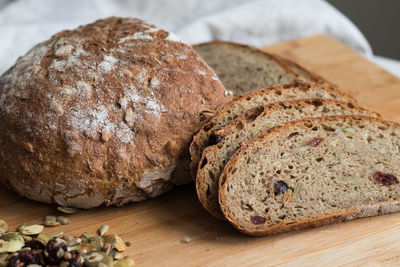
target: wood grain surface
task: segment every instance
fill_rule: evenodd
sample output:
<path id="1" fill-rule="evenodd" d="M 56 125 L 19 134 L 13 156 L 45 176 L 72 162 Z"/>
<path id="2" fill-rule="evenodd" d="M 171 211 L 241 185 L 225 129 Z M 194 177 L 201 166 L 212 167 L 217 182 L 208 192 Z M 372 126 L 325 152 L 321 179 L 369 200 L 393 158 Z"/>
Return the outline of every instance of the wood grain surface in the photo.
<path id="1" fill-rule="evenodd" d="M 400 214 L 396 214 L 371 218 L 263 238 L 247 237 L 234 230 L 228 223 L 215 219 L 204 210 L 197 200 L 193 184 L 177 188 L 158 198 L 138 203 L 134 203 L 121 207 L 98 208 L 69 215 L 70 221 L 69 225 L 45 229 L 49 233 L 63 231 L 68 234 L 79 235 L 84 231 L 95 232 L 101 224 L 107 223 L 111 228 L 110 232 L 116 233 L 132 244 L 125 253 L 135 260 L 137 266 L 336 266 L 340 265 L 357 266 L 400 266 Z M 378 111 L 388 118 L 400 121 L 400 80 L 372 63 L 340 43 L 326 36 L 312 36 L 267 47 L 264 49 L 296 61 L 353 94 L 360 102 Z M 56 206 L 37 203 L 20 198 L 4 188 L 0 188 L 0 218 L 6 220 L 13 229 L 23 223 L 41 223 L 45 215 L 58 215 Z M 186 237 L 192 238 L 190 243 L 180 242 Z"/>

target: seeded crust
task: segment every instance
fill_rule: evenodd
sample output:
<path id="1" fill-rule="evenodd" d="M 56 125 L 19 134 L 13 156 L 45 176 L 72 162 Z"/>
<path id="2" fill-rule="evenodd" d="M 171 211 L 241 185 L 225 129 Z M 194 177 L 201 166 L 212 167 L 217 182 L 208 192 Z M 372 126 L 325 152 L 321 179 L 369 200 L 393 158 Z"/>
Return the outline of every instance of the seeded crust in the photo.
<path id="1" fill-rule="evenodd" d="M 203 150 L 203 149 L 209 145 L 209 139 L 214 133 L 218 129 L 225 126 L 241 114 L 248 110 L 258 106 L 263 106 L 275 102 L 298 99 L 319 98 L 329 98 L 358 105 L 356 100 L 348 94 L 341 91 L 334 86 L 329 84 L 323 84 L 304 82 L 294 82 L 288 84 L 275 86 L 270 88 L 259 89 L 237 97 L 222 106 L 217 110 L 215 115 L 205 124 L 201 127 L 199 131 L 194 137 L 190 147 L 191 163 L 190 168 L 193 179 L 195 179 L 198 166 Z"/>
<path id="2" fill-rule="evenodd" d="M 168 190 L 174 185 L 190 181 L 188 148 L 193 135 L 200 128 L 199 111 L 216 108 L 231 99 L 214 72 L 189 45 L 183 43 L 173 34 L 138 19 L 111 17 L 73 30 L 60 32 L 50 39 L 34 47 L 0 78 L 0 182 L 21 195 L 34 200 L 66 206 L 89 208 L 101 205 L 118 205 L 157 196 Z"/>
<path id="3" fill-rule="evenodd" d="M 257 89 L 264 88 L 295 81 L 326 82 L 324 79 L 308 71 L 297 64 L 281 57 L 262 51 L 257 48 L 245 45 L 230 42 L 220 41 L 214 41 L 192 46 L 208 64 L 212 67 L 227 89 L 232 91 L 234 95 L 240 95 Z"/>
<path id="4" fill-rule="evenodd" d="M 242 146 L 231 158 L 220 178 L 219 197 L 222 212 L 229 222 L 241 232 L 257 236 L 268 235 L 355 219 L 391 213 L 400 211 L 400 185 L 396 177 L 400 177 L 400 168 L 398 163 L 400 159 L 400 124 L 376 118 L 356 116 L 332 116 L 320 118 L 308 119 L 286 123 L 266 131 Z M 286 190 L 275 190 L 275 186 L 284 183 L 288 184 Z"/>
<path id="5" fill-rule="evenodd" d="M 218 218 L 222 219 L 224 218 L 219 206 L 218 197 L 218 192 L 219 178 L 226 164 L 237 149 L 239 149 L 241 144 L 250 140 L 263 131 L 278 125 L 283 122 L 292 121 L 307 118 L 335 115 L 359 115 L 364 116 L 379 117 L 380 115 L 367 109 L 355 106 L 350 103 L 345 103 L 330 99 L 307 99 L 302 100 L 278 102 L 264 106 L 260 106 L 250 110 L 242 114 L 228 125 L 214 132 L 220 138 L 220 142 L 215 145 L 205 148 L 202 155 L 196 177 L 196 186 L 198 197 L 203 206 L 213 215 Z"/>

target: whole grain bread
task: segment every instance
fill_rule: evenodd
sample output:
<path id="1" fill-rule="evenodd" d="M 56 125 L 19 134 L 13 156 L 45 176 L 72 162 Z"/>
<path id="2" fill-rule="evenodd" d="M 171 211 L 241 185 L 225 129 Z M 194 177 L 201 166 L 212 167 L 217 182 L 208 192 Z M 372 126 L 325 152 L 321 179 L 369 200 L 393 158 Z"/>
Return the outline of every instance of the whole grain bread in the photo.
<path id="1" fill-rule="evenodd" d="M 204 43 L 192 46 L 208 64 L 212 67 L 227 89 L 232 91 L 234 95 L 240 95 L 257 89 L 269 87 L 280 84 L 288 83 L 296 80 L 301 81 L 309 81 L 313 82 L 326 81 L 318 75 L 314 74 L 291 61 L 270 53 L 265 52 L 257 48 L 241 44 L 222 41 L 211 41 L 213 42 Z"/>
<path id="2" fill-rule="evenodd" d="M 276 126 L 283 122 L 293 121 L 306 118 L 310 118 L 333 115 L 359 115 L 363 116 L 380 117 L 377 113 L 364 108 L 358 107 L 350 103 L 345 103 L 330 99 L 306 99 L 302 100 L 278 102 L 264 106 L 260 106 L 250 110 L 242 114 L 228 125 L 214 132 L 219 138 L 220 142 L 212 146 L 207 147 L 203 152 L 198 169 L 196 179 L 196 188 L 199 200 L 206 209 L 213 215 L 218 218 L 224 218 L 219 206 L 218 193 L 219 178 L 226 164 L 237 149 L 240 148 L 241 144 L 250 140 L 262 131 Z"/>
<path id="3" fill-rule="evenodd" d="M 343 102 L 356 103 L 356 100 L 346 93 L 342 92 L 332 85 L 328 84 L 323 84 L 304 82 L 294 82 L 288 84 L 275 86 L 275 87 L 261 89 L 236 97 L 232 100 L 219 108 L 211 119 L 201 127 L 199 131 L 194 137 L 190 147 L 191 162 L 190 166 L 192 177 L 195 178 L 199 162 L 204 148 L 210 145 L 215 144 L 219 137 L 214 134 L 216 130 L 228 124 L 242 113 L 257 106 L 261 106 L 276 102 L 287 100 L 310 98 L 329 98 L 338 100 Z"/>
<path id="4" fill-rule="evenodd" d="M 161 194 L 174 185 L 190 181 L 188 147 L 193 135 L 201 125 L 198 118 L 200 110 L 214 109 L 230 99 L 215 73 L 191 47 L 181 41 L 173 34 L 137 19 L 112 17 L 69 31 L 60 32 L 50 39 L 34 47 L 0 78 L 0 182 L 24 196 L 34 200 L 66 206 L 89 208 L 101 205 L 119 205 L 132 201 L 138 201 Z"/>
<path id="5" fill-rule="evenodd" d="M 267 235 L 316 226 L 400 211 L 400 186 L 398 179 L 400 172 L 400 151 L 400 124 L 376 118 L 353 116 L 333 116 L 321 118 L 308 119 L 287 123 L 269 130 L 259 135 L 251 141 L 245 144 L 232 156 L 220 178 L 219 199 L 223 215 L 239 230 L 250 235 Z"/>

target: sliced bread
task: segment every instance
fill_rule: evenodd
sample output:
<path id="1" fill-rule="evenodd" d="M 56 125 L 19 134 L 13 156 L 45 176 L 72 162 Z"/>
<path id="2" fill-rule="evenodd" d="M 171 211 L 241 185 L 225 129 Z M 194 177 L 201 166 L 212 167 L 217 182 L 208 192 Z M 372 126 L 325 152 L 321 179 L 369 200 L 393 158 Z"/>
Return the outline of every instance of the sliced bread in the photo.
<path id="1" fill-rule="evenodd" d="M 353 104 L 340 102 L 332 99 L 308 99 L 302 100 L 278 102 L 264 106 L 260 106 L 250 110 L 242 114 L 228 125 L 216 131 L 215 135 L 219 136 L 220 142 L 215 145 L 207 147 L 203 152 L 198 169 L 196 179 L 196 188 L 199 200 L 206 209 L 213 215 L 218 218 L 224 218 L 219 206 L 218 197 L 218 191 L 219 177 L 230 158 L 242 143 L 249 141 L 262 131 L 273 127 L 283 122 L 316 117 L 334 115 L 357 115 L 378 117 L 379 115 L 367 109 L 355 106 Z"/>
<path id="2" fill-rule="evenodd" d="M 317 98 L 330 98 L 345 102 L 355 103 L 356 101 L 349 95 L 340 91 L 335 87 L 329 84 L 323 84 L 303 82 L 294 82 L 288 84 L 275 86 L 270 88 L 261 89 L 236 97 L 231 101 L 219 108 L 214 116 L 205 124 L 201 127 L 199 131 L 194 137 L 189 149 L 192 161 L 190 166 L 192 177 L 195 178 L 199 161 L 201 157 L 203 149 L 210 145 L 214 145 L 219 137 L 214 134 L 214 131 L 226 125 L 238 116 L 244 112 L 255 107 L 269 104 L 275 102 L 294 99 Z"/>
<path id="3" fill-rule="evenodd" d="M 400 185 L 397 177 L 400 177 L 400 124 L 376 118 L 353 116 L 334 116 L 289 122 L 266 131 L 244 145 L 232 156 L 220 178 L 219 199 L 223 215 L 239 230 L 250 235 L 267 235 L 343 221 L 400 211 Z"/>
<path id="4" fill-rule="evenodd" d="M 257 89 L 269 87 L 280 84 L 288 83 L 296 80 L 303 81 L 313 81 L 311 82 L 325 81 L 320 77 L 310 72 L 293 62 L 275 55 L 262 51 L 257 48 L 230 42 L 218 41 L 214 41 L 193 46 L 193 47 L 200 55 L 214 70 L 227 89 L 232 91 L 234 95 L 240 95 Z"/>

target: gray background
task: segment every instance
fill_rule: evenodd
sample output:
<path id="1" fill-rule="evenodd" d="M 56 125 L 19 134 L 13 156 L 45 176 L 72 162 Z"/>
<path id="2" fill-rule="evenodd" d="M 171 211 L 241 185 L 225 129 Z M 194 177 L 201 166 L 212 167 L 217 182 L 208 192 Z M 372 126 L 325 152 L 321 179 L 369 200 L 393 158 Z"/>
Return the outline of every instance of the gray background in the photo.
<path id="1" fill-rule="evenodd" d="M 374 54 L 400 60 L 400 0 L 327 0 L 349 18 L 362 32 L 369 42 L 373 50 Z"/>

